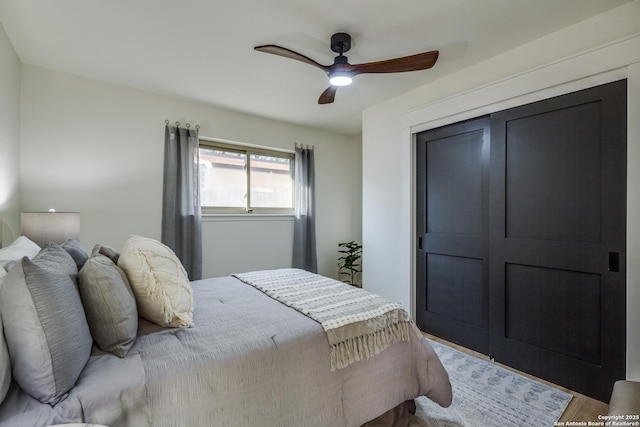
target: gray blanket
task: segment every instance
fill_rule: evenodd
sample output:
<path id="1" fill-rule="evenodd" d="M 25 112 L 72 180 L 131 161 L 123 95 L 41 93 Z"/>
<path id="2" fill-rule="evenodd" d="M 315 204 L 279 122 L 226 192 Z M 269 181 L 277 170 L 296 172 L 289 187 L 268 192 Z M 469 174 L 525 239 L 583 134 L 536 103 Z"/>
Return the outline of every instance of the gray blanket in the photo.
<path id="1" fill-rule="evenodd" d="M 451 402 L 451 389 L 448 377 L 434 351 L 425 340 L 410 331 L 411 341 L 394 344 L 378 355 L 334 372 L 330 370 L 328 341 L 322 327 L 316 322 L 232 277 L 193 281 L 195 327 L 188 329 L 165 329 L 141 320 L 138 340 L 127 357 L 123 359 L 96 351 L 66 400 L 53 407 L 39 403 L 14 386 L 0 409 L 0 426 L 39 426 L 67 422 L 90 422 L 112 426 L 229 426 L 233 427 L 254 426 L 359 426 L 410 398 L 425 395 L 443 406 Z"/>

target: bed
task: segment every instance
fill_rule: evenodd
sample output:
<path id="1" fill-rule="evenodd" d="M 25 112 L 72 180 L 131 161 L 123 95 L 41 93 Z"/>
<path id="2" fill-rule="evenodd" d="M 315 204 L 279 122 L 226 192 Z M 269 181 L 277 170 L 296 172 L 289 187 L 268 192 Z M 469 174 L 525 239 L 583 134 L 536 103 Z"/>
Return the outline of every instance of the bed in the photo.
<path id="1" fill-rule="evenodd" d="M 414 398 L 424 395 L 445 407 L 452 403 L 451 387 L 446 372 L 432 348 L 415 327 L 408 328 L 408 339 L 391 343 L 383 350 L 337 367 L 332 365 L 332 348 L 324 325 L 270 295 L 239 275 L 188 282 L 192 318 L 180 318 L 184 327 L 165 327 L 141 317 L 137 319 L 135 338 L 123 356 L 102 349 L 92 341 L 87 359 L 71 388 L 57 396 L 54 403 L 44 403 L 18 384 L 16 362 L 11 360 L 14 375 L 0 408 L 0 426 L 43 426 L 66 423 L 95 423 L 112 427 L 125 426 L 322 426 L 407 425 L 407 413 Z M 9 328 L 19 327 L 12 324 L 7 301 L 0 301 L 0 307 L 9 349 L 13 346 Z M 11 295 L 2 284 L 0 296 L 5 299 Z M 99 257 L 101 249 L 96 247 L 89 259 Z M 93 318 L 84 299 L 87 320 Z M 145 304 L 136 299 L 138 311 Z M 10 270 L 5 279 L 18 274 Z"/>

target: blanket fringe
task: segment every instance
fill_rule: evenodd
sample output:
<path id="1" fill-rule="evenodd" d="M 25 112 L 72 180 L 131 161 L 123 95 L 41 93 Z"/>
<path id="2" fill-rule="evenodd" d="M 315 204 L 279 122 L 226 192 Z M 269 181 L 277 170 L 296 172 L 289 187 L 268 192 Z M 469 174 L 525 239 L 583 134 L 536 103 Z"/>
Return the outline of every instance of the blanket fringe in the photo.
<path id="1" fill-rule="evenodd" d="M 355 362 L 367 359 L 378 354 L 393 344 L 402 341 L 409 341 L 409 327 L 410 321 L 404 321 L 388 325 L 388 326 L 373 333 L 360 336 L 336 343 L 332 345 L 330 355 L 331 371 L 342 369 Z"/>

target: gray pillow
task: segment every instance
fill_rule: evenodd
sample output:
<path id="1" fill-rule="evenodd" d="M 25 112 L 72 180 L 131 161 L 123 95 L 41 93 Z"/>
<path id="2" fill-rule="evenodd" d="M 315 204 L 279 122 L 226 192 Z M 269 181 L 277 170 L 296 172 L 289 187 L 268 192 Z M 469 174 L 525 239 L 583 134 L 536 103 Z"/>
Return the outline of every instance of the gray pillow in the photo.
<path id="1" fill-rule="evenodd" d="M 80 270 L 89 257 L 87 253 L 84 248 L 78 240 L 74 239 L 68 239 L 60 246 L 64 249 L 70 254 L 77 266 L 77 269 Z"/>
<path id="2" fill-rule="evenodd" d="M 92 257 L 98 254 L 104 255 L 116 264 L 117 264 L 120 255 L 117 250 L 109 246 L 100 244 L 97 244 L 93 247 L 91 255 Z"/>
<path id="3" fill-rule="evenodd" d="M 120 357 L 126 356 L 136 340 L 138 324 L 138 315 L 135 299 L 124 271 L 104 255 L 98 254 L 88 259 L 79 273 L 79 288 L 82 301 L 91 333 L 96 343 L 100 349 Z"/>
<path id="4" fill-rule="evenodd" d="M 80 298 L 74 278 L 77 274 L 77 267 L 70 255 L 59 245 L 50 242 L 31 260 L 25 257 L 10 270 L 0 291 L 0 310 L 13 370 L 13 377 L 23 390 L 43 403 L 55 404 L 66 397 L 66 393 L 73 387 L 89 358 L 92 346 L 92 340 Z"/>

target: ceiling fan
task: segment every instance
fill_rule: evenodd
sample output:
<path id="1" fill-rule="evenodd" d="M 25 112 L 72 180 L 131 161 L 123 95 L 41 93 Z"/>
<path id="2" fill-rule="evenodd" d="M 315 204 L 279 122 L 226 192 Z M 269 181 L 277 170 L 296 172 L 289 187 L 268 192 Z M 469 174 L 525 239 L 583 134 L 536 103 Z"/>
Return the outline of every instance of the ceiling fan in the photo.
<path id="1" fill-rule="evenodd" d="M 338 53 L 332 65 L 323 65 L 306 56 L 292 50 L 275 45 L 267 45 L 255 46 L 255 50 L 297 60 L 319 68 L 328 74 L 331 85 L 322 93 L 318 101 L 319 104 L 326 104 L 334 102 L 335 94 L 339 86 L 345 86 L 351 84 L 352 78 L 359 74 L 372 73 L 392 73 L 422 70 L 431 68 L 438 59 L 439 52 L 436 50 L 398 58 L 359 64 L 349 64 L 344 53 L 351 49 L 351 36 L 346 33 L 337 33 L 332 35 L 330 46 L 332 51 Z"/>

